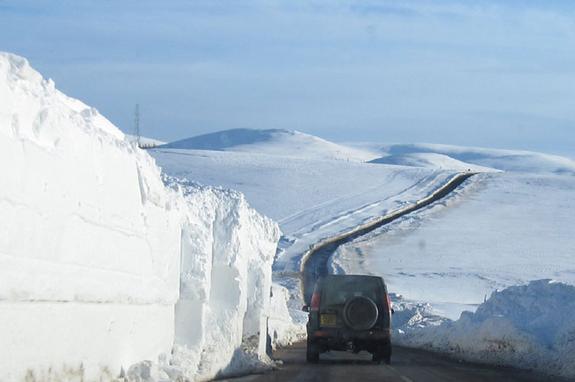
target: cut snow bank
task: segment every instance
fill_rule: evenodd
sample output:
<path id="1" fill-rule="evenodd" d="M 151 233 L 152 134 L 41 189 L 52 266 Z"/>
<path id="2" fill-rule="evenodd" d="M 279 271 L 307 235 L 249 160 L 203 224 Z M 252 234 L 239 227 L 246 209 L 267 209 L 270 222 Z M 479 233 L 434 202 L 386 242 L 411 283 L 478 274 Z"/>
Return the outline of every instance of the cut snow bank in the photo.
<path id="1" fill-rule="evenodd" d="M 570 377 L 575 377 L 575 287 L 569 285 L 548 280 L 536 280 L 526 285 L 514 286 L 493 293 L 489 299 L 478 307 L 475 313 L 463 312 L 458 321 L 443 320 L 431 314 L 423 303 L 413 307 L 406 304 L 394 304 L 397 312 L 395 342 L 406 346 L 421 347 L 450 354 L 467 360 L 539 370 L 549 374 Z"/>
<path id="2" fill-rule="evenodd" d="M 59 92 L 52 81 L 45 80 L 23 58 L 0 52 L 0 158 L 4 181 L 0 190 L 0 333 L 3 345 L 0 349 L 0 380 L 47 379 L 107 380 L 117 377 L 122 369 L 132 376 L 149 372 L 150 361 L 156 363 L 157 378 L 205 378 L 251 366 L 264 357 L 265 339 L 263 330 L 270 303 L 271 265 L 279 232 L 277 225 L 250 208 L 242 195 L 234 192 L 181 184 L 170 178 L 166 187 L 152 158 L 128 142 L 120 131 L 94 109 Z"/>
<path id="3" fill-rule="evenodd" d="M 182 232 L 182 259 L 180 289 L 180 299 L 176 306 L 176 345 L 174 349 L 174 363 L 180 367 L 176 374 L 178 380 L 193 377 L 202 379 L 219 375 L 234 374 L 257 366 L 258 360 L 266 354 L 267 315 L 270 309 L 271 267 L 280 232 L 276 224 L 249 207 L 243 195 L 236 192 L 215 189 L 207 187 L 198 192 L 198 187 L 181 180 L 176 183 L 171 179 L 168 183 L 183 191 L 186 198 L 187 221 Z"/>

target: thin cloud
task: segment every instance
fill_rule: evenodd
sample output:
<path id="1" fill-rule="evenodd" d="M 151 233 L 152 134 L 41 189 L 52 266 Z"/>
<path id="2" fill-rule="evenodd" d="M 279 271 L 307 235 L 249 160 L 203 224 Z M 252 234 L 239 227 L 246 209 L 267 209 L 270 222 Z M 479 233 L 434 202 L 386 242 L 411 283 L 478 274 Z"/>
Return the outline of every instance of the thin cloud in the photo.
<path id="1" fill-rule="evenodd" d="M 481 110 L 477 118 L 488 120 L 491 128 L 482 141 L 498 145 L 508 138 L 513 119 L 523 124 L 522 112 L 528 109 L 533 116 L 527 136 L 516 136 L 518 149 L 541 140 L 541 147 L 566 147 L 565 141 L 547 133 L 550 124 L 566 134 L 570 121 L 575 123 L 575 111 L 564 101 L 575 98 L 575 13 L 572 6 L 552 1 L 289 1 L 87 1 L 75 2 L 0 1 L 0 48 L 29 57 L 34 65 L 71 95 L 93 105 L 127 131 L 131 128 L 132 108 L 137 99 L 146 111 L 146 133 L 167 140 L 203 133 L 214 129 L 240 127 L 273 128 L 295 128 L 337 140 L 364 139 L 418 142 L 432 130 L 437 142 L 471 144 L 480 139 L 465 132 L 478 128 L 470 113 Z"/>

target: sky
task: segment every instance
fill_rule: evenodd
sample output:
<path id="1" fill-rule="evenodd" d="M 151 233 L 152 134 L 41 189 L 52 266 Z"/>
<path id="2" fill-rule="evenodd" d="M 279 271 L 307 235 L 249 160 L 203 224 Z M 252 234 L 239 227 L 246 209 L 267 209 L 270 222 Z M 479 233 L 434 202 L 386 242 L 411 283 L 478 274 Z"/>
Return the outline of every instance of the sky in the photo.
<path id="1" fill-rule="evenodd" d="M 230 128 L 273 128 L 297 130 L 335 141 L 366 141 L 392 143 L 424 142 L 533 150 L 575 156 L 575 2 L 546 0 L 412 1 L 265 0 L 79 1 L 0 0 L 0 50 L 22 55 L 46 77 L 52 78 L 63 92 L 93 106 L 128 134 L 134 130 L 134 104 L 140 104 L 142 135 L 169 141 Z"/>

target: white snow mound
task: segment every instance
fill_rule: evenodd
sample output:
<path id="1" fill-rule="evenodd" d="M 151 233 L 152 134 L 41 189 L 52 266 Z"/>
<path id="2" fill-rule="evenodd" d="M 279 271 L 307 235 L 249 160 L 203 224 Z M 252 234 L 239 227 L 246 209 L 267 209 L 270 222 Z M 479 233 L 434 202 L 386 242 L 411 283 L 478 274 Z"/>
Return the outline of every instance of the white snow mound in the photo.
<path id="1" fill-rule="evenodd" d="M 190 185 L 171 179 L 162 180 L 159 170 L 150 156 L 130 143 L 119 130 L 92 108 L 59 92 L 21 57 L 0 52 L 0 158 L 4 181 L 0 190 L 0 335 L 3 345 L 0 349 L 0 381 L 39 380 L 115 380 L 122 370 L 128 378 L 144 380 L 151 372 L 154 379 L 204 379 L 261 365 L 265 360 L 265 329 L 270 301 L 271 267 L 279 234 L 277 225 L 251 208 L 240 193 Z"/>
<path id="2" fill-rule="evenodd" d="M 403 322 L 394 341 L 409 346 L 422 347 L 448 353 L 467 360 L 539 370 L 548 374 L 575 377 L 575 292 L 575 286 L 546 280 L 537 280 L 525 285 L 513 286 L 492 294 L 490 298 L 478 307 L 475 313 L 463 312 L 458 321 L 445 321 L 439 326 L 424 321 L 433 321 L 433 317 L 424 315 L 422 309 L 415 309 L 416 314 L 407 322 Z"/>

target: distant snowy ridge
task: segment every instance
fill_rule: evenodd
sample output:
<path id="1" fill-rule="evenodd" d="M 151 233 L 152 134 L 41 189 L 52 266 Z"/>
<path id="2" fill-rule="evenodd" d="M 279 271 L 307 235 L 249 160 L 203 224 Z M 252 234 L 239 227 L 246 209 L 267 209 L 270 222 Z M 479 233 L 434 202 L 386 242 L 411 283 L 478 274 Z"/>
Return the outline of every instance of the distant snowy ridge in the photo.
<path id="1" fill-rule="evenodd" d="M 168 143 L 159 147 L 166 149 L 205 150 L 220 151 L 230 151 L 245 152 L 304 158 L 329 159 L 364 161 L 375 158 L 377 154 L 364 150 L 356 149 L 331 142 L 311 135 L 296 131 L 277 129 L 260 130 L 254 129 L 232 129 L 207 134 Z"/>
<path id="2" fill-rule="evenodd" d="M 192 380 L 248 369 L 265 363 L 265 324 L 270 302 L 271 267 L 279 233 L 277 225 L 251 208 L 241 194 L 166 178 L 167 189 L 153 158 L 127 141 L 122 133 L 94 109 L 59 92 L 21 57 L 0 52 L 0 157 L 4 181 L 0 190 L 0 334 L 3 342 L 0 355 L 0 381 L 19 381 L 26 378 L 52 380 L 115 380 L 122 370 L 128 378 L 137 379 L 148 375 L 157 380 Z"/>
<path id="3" fill-rule="evenodd" d="M 378 151 L 385 155 L 370 162 L 375 163 L 395 164 L 411 166 L 434 167 L 461 169 L 467 167 L 477 171 L 491 171 L 496 170 L 514 172 L 541 173 L 568 174 L 575 175 L 575 160 L 560 156 L 527 151 L 479 148 L 436 144 L 408 144 L 382 145 L 366 144 L 358 147 Z"/>
<path id="4" fill-rule="evenodd" d="M 369 162 L 371 163 L 397 165 L 414 167 L 435 168 L 461 171 L 488 172 L 499 171 L 492 168 L 477 165 L 461 161 L 444 154 L 432 153 L 419 152 L 415 153 L 390 155 L 372 160 Z"/>

